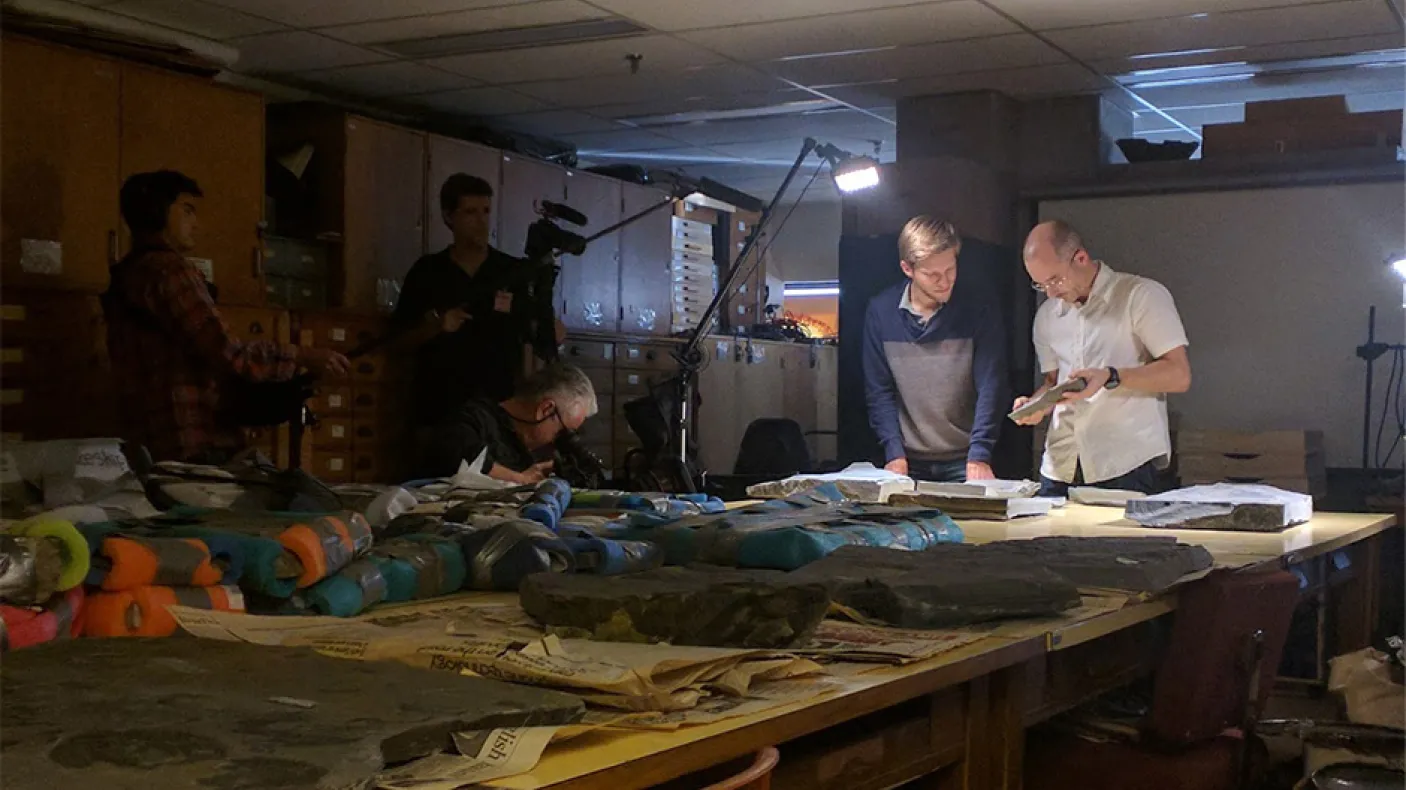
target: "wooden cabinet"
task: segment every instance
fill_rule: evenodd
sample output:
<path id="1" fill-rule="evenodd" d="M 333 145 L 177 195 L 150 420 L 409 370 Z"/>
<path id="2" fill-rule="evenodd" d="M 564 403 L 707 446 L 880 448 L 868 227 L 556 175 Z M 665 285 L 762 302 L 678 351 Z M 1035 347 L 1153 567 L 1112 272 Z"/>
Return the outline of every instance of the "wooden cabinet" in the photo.
<path id="1" fill-rule="evenodd" d="M 111 436 L 117 435 L 117 405 L 105 343 L 106 327 L 97 295 L 48 288 L 25 290 L 6 286 L 0 312 L 0 422 L 8 439 L 38 440 Z"/>
<path id="2" fill-rule="evenodd" d="M 403 280 L 410 267 L 424 253 L 425 203 L 425 134 L 349 115 L 345 122 L 346 147 L 344 201 L 342 305 L 357 308 L 390 308 L 378 302 L 377 280 Z"/>
<path id="3" fill-rule="evenodd" d="M 0 190 L 0 273 L 6 287 L 57 287 L 99 292 L 106 288 L 119 222 L 120 69 L 114 60 L 7 35 L 0 50 L 4 128 L 0 138 L 0 164 L 4 167 Z M 60 255 L 58 270 L 53 274 L 26 273 L 21 260 L 26 248 L 32 256 L 46 246 L 35 242 L 58 242 Z"/>
<path id="4" fill-rule="evenodd" d="M 425 207 L 426 251 L 431 252 L 440 250 L 452 244 L 452 234 L 443 220 L 439 199 L 440 189 L 448 178 L 455 173 L 464 173 L 482 178 L 495 189 L 494 216 L 491 222 L 491 243 L 497 247 L 498 196 L 501 191 L 502 154 L 498 150 L 477 144 L 430 134 L 427 138 L 427 177 L 425 181 Z"/>
<path id="5" fill-rule="evenodd" d="M 590 243 L 583 256 L 562 256 L 562 269 L 557 288 L 559 310 L 567 329 L 596 332 L 616 332 L 619 326 L 619 302 L 621 234 L 617 231 Z M 589 221 L 585 227 L 569 227 L 572 231 L 588 237 L 619 222 L 622 217 L 622 182 L 580 171 L 568 173 L 565 202 L 586 215 Z"/>
<path id="6" fill-rule="evenodd" d="M 503 155 L 502 160 L 502 187 L 495 201 L 498 224 L 498 249 L 512 256 L 523 257 L 529 224 L 538 219 L 534 205 L 541 200 L 564 203 L 566 195 L 566 170 L 558 166 L 516 155 Z"/>
<path id="7" fill-rule="evenodd" d="M 672 216 L 667 210 L 661 209 L 625 227 L 621 232 L 621 265 L 620 288 L 621 318 L 620 331 L 628 334 L 669 335 L 671 310 L 671 256 Z M 667 194 L 649 187 L 623 183 L 623 216 L 630 216 L 669 198 Z"/>
<path id="8" fill-rule="evenodd" d="M 697 413 L 697 438 L 700 461 L 704 469 L 717 474 L 729 474 L 733 470 L 742 434 L 739 416 L 738 371 L 741 363 L 736 351 L 738 344 L 729 337 L 711 336 L 704 340 L 701 350 L 705 356 L 705 365 L 700 372 L 697 385 L 701 400 Z"/>
<path id="9" fill-rule="evenodd" d="M 120 165 L 123 178 L 135 173 L 164 169 L 178 170 L 196 180 L 205 194 L 199 205 L 200 228 L 196 248 L 189 257 L 212 261 L 213 278 L 222 304 L 264 305 L 266 290 L 261 269 L 260 223 L 263 215 L 264 123 L 262 97 L 254 93 L 219 86 L 202 79 L 132 64 L 122 64 Z"/>

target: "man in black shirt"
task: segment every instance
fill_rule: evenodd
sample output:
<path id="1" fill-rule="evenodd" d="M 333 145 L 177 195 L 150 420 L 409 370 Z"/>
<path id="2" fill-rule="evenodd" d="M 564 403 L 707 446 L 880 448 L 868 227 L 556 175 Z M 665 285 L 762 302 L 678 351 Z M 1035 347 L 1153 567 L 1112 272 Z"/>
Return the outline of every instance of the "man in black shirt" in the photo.
<path id="1" fill-rule="evenodd" d="M 450 477 L 457 472 L 461 462 L 474 462 L 481 452 L 485 454 L 483 465 L 478 471 L 496 479 L 518 484 L 533 484 L 551 473 L 551 461 L 537 462 L 537 454 L 552 445 L 563 431 L 577 431 L 584 421 L 598 411 L 597 398 L 589 378 L 579 368 L 556 363 L 527 378 L 513 396 L 498 403 L 484 399 L 474 399 L 463 405 L 456 414 L 427 430 L 416 478 Z"/>
<path id="2" fill-rule="evenodd" d="M 470 398 L 485 398 L 495 403 L 510 397 L 525 363 L 523 329 L 514 315 L 515 302 L 525 298 L 525 262 L 489 246 L 493 189 L 485 180 L 459 172 L 447 178 L 440 192 L 441 213 L 454 238 L 445 250 L 423 256 L 408 271 L 392 321 L 402 329 L 419 328 L 431 311 L 438 316 L 441 331 L 418 348 L 415 359 L 413 414 L 418 427 L 433 425 L 449 418 Z"/>

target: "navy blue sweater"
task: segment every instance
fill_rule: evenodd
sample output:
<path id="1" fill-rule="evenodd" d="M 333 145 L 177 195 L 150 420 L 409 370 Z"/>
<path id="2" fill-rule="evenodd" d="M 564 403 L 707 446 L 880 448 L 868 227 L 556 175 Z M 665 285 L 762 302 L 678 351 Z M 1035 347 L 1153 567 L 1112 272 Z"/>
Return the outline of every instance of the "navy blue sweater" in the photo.
<path id="1" fill-rule="evenodd" d="M 869 304 L 865 326 L 863 365 L 869 421 L 883 448 L 885 462 L 899 458 L 938 461 L 990 462 L 1009 399 L 1005 332 L 998 301 L 975 285 L 965 285 L 960 277 L 951 299 L 925 324 L 899 306 L 907 280 L 878 294 Z"/>

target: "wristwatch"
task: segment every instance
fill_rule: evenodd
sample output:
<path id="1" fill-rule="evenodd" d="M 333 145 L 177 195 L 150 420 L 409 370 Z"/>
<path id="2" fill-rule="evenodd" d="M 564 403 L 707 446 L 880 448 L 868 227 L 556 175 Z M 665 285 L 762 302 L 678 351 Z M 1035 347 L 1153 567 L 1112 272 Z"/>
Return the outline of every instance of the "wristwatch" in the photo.
<path id="1" fill-rule="evenodd" d="M 1121 379 L 1118 370 L 1114 367 L 1109 367 L 1107 368 L 1109 372 L 1109 376 L 1108 380 L 1104 386 L 1105 389 L 1110 390 L 1117 389 L 1121 383 Z"/>

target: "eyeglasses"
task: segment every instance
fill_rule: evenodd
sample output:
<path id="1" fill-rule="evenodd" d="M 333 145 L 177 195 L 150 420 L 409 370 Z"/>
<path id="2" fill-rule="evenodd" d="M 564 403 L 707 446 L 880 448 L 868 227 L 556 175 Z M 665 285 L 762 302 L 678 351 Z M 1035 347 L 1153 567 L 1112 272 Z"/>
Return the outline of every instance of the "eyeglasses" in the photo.
<path id="1" fill-rule="evenodd" d="M 1057 289 L 1064 285 L 1066 281 L 1066 275 L 1058 275 L 1043 282 L 1032 282 L 1031 285 L 1032 290 L 1043 293 L 1047 293 L 1050 289 Z M 1066 268 L 1072 265 L 1081 250 L 1077 248 L 1066 263 Z"/>

